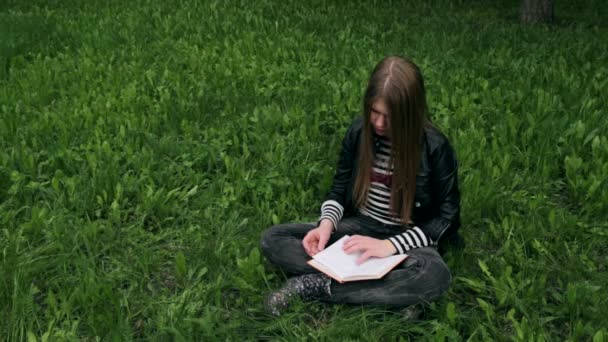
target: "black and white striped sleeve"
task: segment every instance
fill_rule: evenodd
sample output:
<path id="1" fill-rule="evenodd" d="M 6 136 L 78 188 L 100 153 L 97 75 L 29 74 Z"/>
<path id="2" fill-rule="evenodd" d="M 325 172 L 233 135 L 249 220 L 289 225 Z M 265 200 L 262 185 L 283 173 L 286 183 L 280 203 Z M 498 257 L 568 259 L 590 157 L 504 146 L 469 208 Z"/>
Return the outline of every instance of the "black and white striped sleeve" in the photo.
<path id="1" fill-rule="evenodd" d="M 321 209 L 321 217 L 319 218 L 319 222 L 324 219 L 328 219 L 332 222 L 333 226 L 333 230 L 336 231 L 337 229 L 338 223 L 341 219 L 343 215 L 344 209 L 341 204 L 334 200 L 327 200 L 322 204 Z"/>
<path id="2" fill-rule="evenodd" d="M 398 254 L 404 254 L 408 251 L 415 248 L 424 247 L 431 245 L 433 243 L 429 237 L 425 235 L 419 227 L 416 226 L 411 229 L 406 230 L 404 233 L 389 238 L 389 241 L 394 245 L 396 249 Z"/>

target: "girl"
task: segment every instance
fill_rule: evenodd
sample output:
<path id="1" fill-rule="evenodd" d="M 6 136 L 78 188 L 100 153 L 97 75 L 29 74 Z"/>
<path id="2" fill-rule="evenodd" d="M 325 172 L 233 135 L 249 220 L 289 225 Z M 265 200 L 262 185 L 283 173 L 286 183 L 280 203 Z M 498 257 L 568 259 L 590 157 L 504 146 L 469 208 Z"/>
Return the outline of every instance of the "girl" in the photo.
<path id="1" fill-rule="evenodd" d="M 439 245 L 455 238 L 460 225 L 459 198 L 456 156 L 447 139 L 429 120 L 423 79 L 419 68 L 408 59 L 393 56 L 384 58 L 373 70 L 364 96 L 363 115 L 353 122 L 343 139 L 342 148 L 332 186 L 321 208 L 321 216 L 316 224 L 296 223 L 273 226 L 264 232 L 261 241 L 262 251 L 269 260 L 292 276 L 282 288 L 271 293 L 265 300 L 265 310 L 274 315 L 280 315 L 296 297 L 305 300 L 317 299 L 331 302 L 406 306 L 434 300 L 447 290 L 451 281 L 451 274 L 437 250 Z M 384 257 L 398 253 L 408 253 L 407 259 L 381 279 L 338 284 L 306 263 L 311 257 L 345 235 L 352 235 L 343 246 L 346 253 L 361 252 L 360 263 L 371 257 Z"/>

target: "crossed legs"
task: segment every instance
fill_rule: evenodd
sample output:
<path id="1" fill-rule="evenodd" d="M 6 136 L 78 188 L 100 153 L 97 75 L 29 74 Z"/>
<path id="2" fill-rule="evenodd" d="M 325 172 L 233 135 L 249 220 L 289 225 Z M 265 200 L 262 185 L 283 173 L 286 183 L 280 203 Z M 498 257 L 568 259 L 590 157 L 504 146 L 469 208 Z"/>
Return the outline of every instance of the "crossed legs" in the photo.
<path id="1" fill-rule="evenodd" d="M 428 247 L 410 250 L 407 259 L 381 279 L 377 280 L 359 281 L 343 283 L 331 282 L 330 296 L 323 296 L 322 300 L 339 303 L 370 304 L 393 306 L 408 306 L 418 303 L 431 301 L 437 298 L 447 290 L 451 281 L 451 275 L 446 265 L 436 249 Z M 291 275 L 317 274 L 320 273 L 306 262 L 311 259 L 306 253 L 302 245 L 302 240 L 308 231 L 316 227 L 315 223 L 291 223 L 273 226 L 265 231 L 262 236 L 261 245 L 262 251 L 269 261 Z M 361 216 L 351 216 L 340 221 L 337 231 L 331 237 L 328 245 L 336 241 L 345 235 L 352 235 L 356 234 L 384 238 L 398 233 Z"/>

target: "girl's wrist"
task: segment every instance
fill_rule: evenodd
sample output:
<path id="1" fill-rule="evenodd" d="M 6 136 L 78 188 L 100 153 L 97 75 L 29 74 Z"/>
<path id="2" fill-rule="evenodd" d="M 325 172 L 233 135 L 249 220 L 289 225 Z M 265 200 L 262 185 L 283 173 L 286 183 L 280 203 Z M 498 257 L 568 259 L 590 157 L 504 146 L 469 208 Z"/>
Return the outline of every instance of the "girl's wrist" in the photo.
<path id="1" fill-rule="evenodd" d="M 393 254 L 397 253 L 397 250 L 393 244 L 390 240 L 386 239 L 387 240 L 383 240 L 387 246 L 387 250 L 390 251 L 390 255 L 395 255 Z"/>
<path id="2" fill-rule="evenodd" d="M 329 231 L 332 232 L 334 231 L 334 227 L 332 221 L 328 219 L 322 219 L 319 225 L 320 228 L 331 230 Z"/>

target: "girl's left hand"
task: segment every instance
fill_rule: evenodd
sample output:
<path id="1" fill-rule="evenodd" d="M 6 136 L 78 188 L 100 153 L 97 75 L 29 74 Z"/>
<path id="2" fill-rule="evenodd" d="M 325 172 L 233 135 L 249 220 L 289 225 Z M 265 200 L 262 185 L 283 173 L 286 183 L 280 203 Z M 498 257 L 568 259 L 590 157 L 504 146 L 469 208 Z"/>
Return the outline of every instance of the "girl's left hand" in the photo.
<path id="1" fill-rule="evenodd" d="M 361 256 L 357 259 L 357 264 L 361 264 L 371 257 L 376 257 L 383 258 L 394 254 L 397 252 L 392 243 L 388 240 L 381 240 L 365 236 L 353 235 L 346 240 L 343 245 L 343 250 L 348 254 L 350 254 L 358 251 L 362 252 Z"/>

